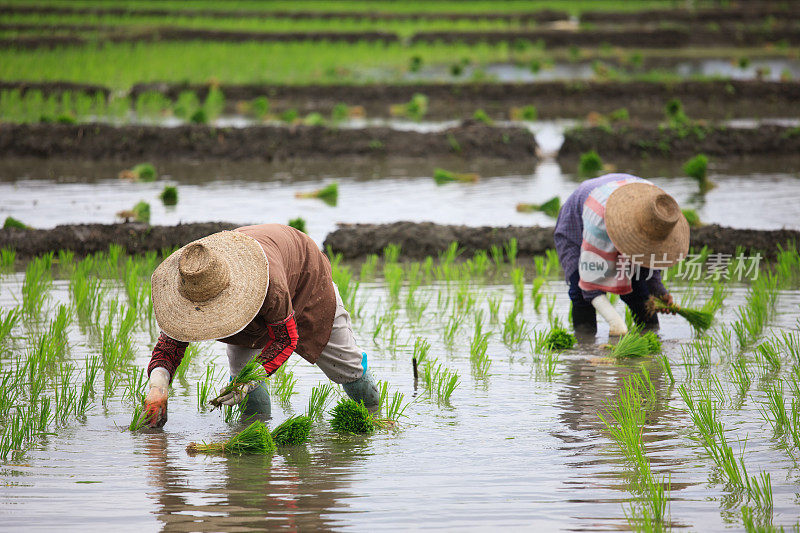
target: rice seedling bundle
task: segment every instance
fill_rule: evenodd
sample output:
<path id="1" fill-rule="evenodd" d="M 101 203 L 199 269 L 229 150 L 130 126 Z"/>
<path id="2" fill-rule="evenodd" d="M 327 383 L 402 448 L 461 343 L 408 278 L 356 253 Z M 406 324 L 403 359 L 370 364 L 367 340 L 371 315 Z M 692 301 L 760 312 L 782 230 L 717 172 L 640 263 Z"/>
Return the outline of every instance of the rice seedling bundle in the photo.
<path id="1" fill-rule="evenodd" d="M 306 224 L 305 218 L 300 217 L 288 220 L 288 226 L 292 227 L 304 233 L 307 233 Z"/>
<path id="2" fill-rule="evenodd" d="M 572 348 L 576 342 L 576 338 L 564 328 L 557 327 L 550 330 L 544 340 L 544 347 L 549 350 L 560 351 L 566 350 Z"/>
<path id="3" fill-rule="evenodd" d="M 177 187 L 166 185 L 160 194 L 159 197 L 165 206 L 175 206 L 178 202 L 178 192 Z"/>
<path id="4" fill-rule="evenodd" d="M 211 454 L 233 454 L 237 455 L 250 454 L 256 454 L 267 455 L 275 452 L 275 443 L 269 430 L 264 423 L 260 421 L 256 421 L 239 433 L 227 441 L 214 443 L 190 443 L 187 447 L 187 453 L 193 455 L 198 453 Z"/>
<path id="5" fill-rule="evenodd" d="M 582 177 L 593 177 L 602 171 L 604 167 L 603 162 L 599 154 L 594 150 L 580 154 L 578 173 Z"/>
<path id="6" fill-rule="evenodd" d="M 279 446 L 296 446 L 305 443 L 308 439 L 311 426 L 311 417 L 304 415 L 297 415 L 286 420 L 272 431 L 272 438 L 275 444 Z"/>
<path id="7" fill-rule="evenodd" d="M 296 198 L 316 198 L 321 200 L 331 206 L 335 206 L 338 201 L 338 182 L 334 182 L 318 190 L 307 192 L 297 192 L 295 195 Z"/>
<path id="8" fill-rule="evenodd" d="M 20 221 L 8 215 L 5 220 L 3 225 L 3 229 L 20 229 L 25 230 L 30 229 L 29 227 Z"/>
<path id="9" fill-rule="evenodd" d="M 151 182 L 156 180 L 158 176 L 156 169 L 151 163 L 142 163 L 136 165 L 131 169 L 120 172 L 119 177 L 122 179 L 128 179 L 136 181 Z"/>
<path id="10" fill-rule="evenodd" d="M 706 311 L 680 307 L 676 304 L 667 304 L 655 296 L 651 296 L 647 303 L 647 308 L 650 313 L 673 313 L 683 317 L 695 328 L 699 330 L 705 330 L 709 328 L 713 320 L 713 313 Z"/>
<path id="11" fill-rule="evenodd" d="M 228 385 L 221 390 L 218 396 L 211 400 L 210 404 L 215 407 L 221 406 L 221 398 L 233 392 L 239 392 L 243 391 L 245 386 L 251 382 L 256 381 L 262 381 L 268 378 L 266 373 L 258 357 L 253 357 L 242 369 L 237 375 L 232 378 Z"/>
<path id="12" fill-rule="evenodd" d="M 310 418 L 320 418 L 329 401 L 329 397 L 333 391 L 333 386 L 329 383 L 328 383 L 313 387 L 310 396 L 306 415 Z"/>
<path id="13" fill-rule="evenodd" d="M 627 358 L 643 357 L 649 355 L 651 346 L 650 342 L 635 329 L 622 336 L 612 350 L 612 356 L 618 359 Z"/>
<path id="14" fill-rule="evenodd" d="M 478 174 L 474 173 L 458 173 L 440 168 L 436 168 L 434 171 L 433 178 L 437 185 L 441 185 L 452 182 L 473 183 L 477 182 L 480 178 Z"/>
<path id="15" fill-rule="evenodd" d="M 366 434 L 373 433 L 379 424 L 362 402 L 358 402 L 348 398 L 344 398 L 329 412 L 333 417 L 331 421 L 331 425 L 335 431 L 347 433 Z"/>
<path id="16" fill-rule="evenodd" d="M 553 218 L 557 218 L 561 207 L 560 198 L 556 196 L 541 204 L 531 204 L 521 203 L 517 204 L 516 209 L 519 212 L 527 212 L 540 211 Z"/>

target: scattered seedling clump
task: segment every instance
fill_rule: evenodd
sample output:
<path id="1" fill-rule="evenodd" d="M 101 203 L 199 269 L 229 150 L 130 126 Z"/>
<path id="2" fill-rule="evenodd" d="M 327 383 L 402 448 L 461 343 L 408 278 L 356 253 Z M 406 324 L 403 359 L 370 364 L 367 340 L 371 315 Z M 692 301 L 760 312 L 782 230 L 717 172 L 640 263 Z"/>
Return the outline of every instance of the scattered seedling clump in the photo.
<path id="1" fill-rule="evenodd" d="M 29 227 L 17 219 L 10 216 L 8 216 L 5 220 L 3 225 L 3 229 L 24 229 L 22 230 L 30 229 Z"/>
<path id="2" fill-rule="evenodd" d="M 531 204 L 521 203 L 517 204 L 516 209 L 519 212 L 527 212 L 540 211 L 553 218 L 557 218 L 560 211 L 561 204 L 559 197 L 554 197 L 549 200 L 541 204 Z"/>
<path id="3" fill-rule="evenodd" d="M 584 178 L 593 177 L 603 171 L 604 167 L 602 159 L 595 150 L 591 150 L 580 155 L 578 170 L 579 175 Z"/>
<path id="4" fill-rule="evenodd" d="M 450 171 L 440 168 L 436 168 L 434 171 L 433 178 L 437 185 L 441 185 L 453 182 L 474 183 L 479 180 L 479 175 L 475 173 L 459 173 Z"/>
<path id="5" fill-rule="evenodd" d="M 272 431 L 272 438 L 275 444 L 279 446 L 296 446 L 305 443 L 308 439 L 311 426 L 311 417 L 304 415 L 297 415 L 286 420 Z"/>
<path id="6" fill-rule="evenodd" d="M 332 416 L 331 425 L 335 431 L 346 433 L 367 434 L 374 432 L 379 425 L 372 415 L 362 402 L 356 402 L 354 399 L 344 398 L 330 411 Z"/>
<path id="7" fill-rule="evenodd" d="M 290 220 L 289 219 L 288 226 L 292 227 L 304 233 L 307 233 L 306 227 L 306 223 L 305 219 L 301 217 L 298 217 Z"/>
<path id="8" fill-rule="evenodd" d="M 149 163 L 142 163 L 136 165 L 131 169 L 120 172 L 119 177 L 123 179 L 127 179 L 135 181 L 150 182 L 155 181 L 158 177 L 157 171 L 153 165 Z"/>
<path id="9" fill-rule="evenodd" d="M 692 209 L 683 209 L 682 212 L 687 221 L 688 225 L 692 228 L 701 227 L 703 224 L 696 210 Z"/>
<path id="10" fill-rule="evenodd" d="M 550 330 L 546 336 L 544 342 L 544 347 L 549 350 L 560 351 L 571 349 L 576 344 L 576 339 L 574 335 L 570 333 L 564 328 L 560 327 L 557 327 Z"/>
<path id="11" fill-rule="evenodd" d="M 159 197 L 165 206 L 175 206 L 178 202 L 178 192 L 177 187 L 168 185 L 164 187 Z"/>
<path id="12" fill-rule="evenodd" d="M 713 188 L 714 184 L 708 180 L 708 157 L 703 154 L 699 154 L 685 163 L 683 169 L 687 175 L 697 181 L 701 193 L 705 193 Z"/>
<path id="13" fill-rule="evenodd" d="M 269 430 L 263 422 L 259 421 L 255 421 L 245 429 L 227 441 L 215 443 L 190 443 L 187 447 L 187 452 L 192 455 L 199 453 L 208 454 L 229 454 L 233 455 L 254 454 L 268 455 L 275 451 L 275 443 Z"/>
<path id="14" fill-rule="evenodd" d="M 318 190 L 307 192 L 298 192 L 295 194 L 296 198 L 316 198 L 321 200 L 331 206 L 336 206 L 338 201 L 338 182 L 334 182 Z"/>

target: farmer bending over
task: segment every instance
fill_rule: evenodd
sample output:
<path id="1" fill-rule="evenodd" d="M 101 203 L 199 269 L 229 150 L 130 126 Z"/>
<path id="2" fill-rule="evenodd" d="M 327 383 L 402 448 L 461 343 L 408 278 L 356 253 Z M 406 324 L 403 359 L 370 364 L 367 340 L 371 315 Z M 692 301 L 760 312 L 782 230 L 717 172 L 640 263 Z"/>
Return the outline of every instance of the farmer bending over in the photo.
<path id="1" fill-rule="evenodd" d="M 330 263 L 309 237 L 291 227 L 275 224 L 264 224 L 216 233 L 186 245 L 169 256 L 154 272 L 152 278 L 152 295 L 155 318 L 162 332 L 154 349 L 148 366 L 149 390 L 145 400 L 145 410 L 152 427 L 161 427 L 167 420 L 168 387 L 190 341 L 219 340 L 226 343 L 231 377 L 237 375 L 248 361 L 258 356 L 268 375 L 273 374 L 295 351 L 308 361 L 318 366 L 333 382 L 341 384 L 350 397 L 369 406 L 378 405 L 379 395 L 375 382 L 367 368 L 367 356 L 359 348 L 355 340 L 349 315 L 332 280 Z M 270 414 L 270 401 L 263 384 L 252 382 L 244 390 L 222 397 L 224 405 L 235 405 L 246 399 L 245 413 Z"/>
<path id="2" fill-rule="evenodd" d="M 597 327 L 596 312 L 600 313 L 610 326 L 610 335 L 617 336 L 627 333 L 625 322 L 612 306 L 606 293 L 618 294 L 630 309 L 634 322 L 646 328 L 658 328 L 658 316 L 647 312 L 645 305 L 651 294 L 670 304 L 673 299 L 662 283 L 660 271 L 684 259 L 689 248 L 689 226 L 676 201 L 661 189 L 646 180 L 627 174 L 608 174 L 582 183 L 566 201 L 559 214 L 555 230 L 555 246 L 569 285 L 569 296 L 572 302 L 572 319 L 576 331 L 595 333 Z"/>

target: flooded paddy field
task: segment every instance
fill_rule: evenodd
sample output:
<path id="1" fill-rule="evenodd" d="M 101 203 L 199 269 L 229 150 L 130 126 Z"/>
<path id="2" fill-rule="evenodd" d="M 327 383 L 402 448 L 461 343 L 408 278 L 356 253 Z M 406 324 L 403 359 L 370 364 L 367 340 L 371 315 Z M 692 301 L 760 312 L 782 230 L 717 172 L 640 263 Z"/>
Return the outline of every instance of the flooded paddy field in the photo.
<path id="1" fill-rule="evenodd" d="M 763 271 L 760 283 L 667 281 L 677 301 L 697 308 L 716 298 L 719 307 L 711 330 L 699 334 L 679 317 L 661 317 L 662 356 L 615 360 L 605 347 L 607 327 L 560 354 L 542 347 L 542 336 L 556 324 L 568 322 L 569 306 L 565 287 L 552 257 L 513 266 L 513 246 L 506 257 L 486 254 L 464 262 L 450 253 L 427 263 L 396 263 L 396 251 L 347 266 L 334 260 L 334 276 L 352 312 L 356 334 L 375 374 L 409 403 L 396 427 L 365 437 L 333 433 L 326 416 L 314 423 L 309 445 L 279 450 L 274 456 L 190 457 L 184 450 L 189 441 L 217 440 L 244 427 L 198 405 L 198 384 L 211 373 L 215 389 L 227 380 L 227 363 L 221 343 L 201 343 L 174 380 L 167 426 L 162 430 L 126 431 L 157 330 L 149 309 L 148 273 L 160 259 L 154 255 L 129 259 L 112 250 L 80 262 L 66 255 L 5 269 L 0 282 L 0 320 L 19 308 L 20 314 L 0 340 L 0 353 L 5 375 L 36 356 L 39 339 L 61 339 L 64 349 L 42 361 L 43 396 L 64 403 L 63 381 L 80 390 L 89 368 L 96 368 L 84 414 L 70 412 L 47 425 L 50 435 L 30 437 L 21 452 L 10 451 L 0 470 L 4 485 L 0 491 L 6 527 L 74 528 L 88 524 L 122 530 L 261 530 L 265 528 L 384 529 L 435 527 L 475 530 L 496 527 L 605 531 L 633 528 L 649 501 L 641 472 L 626 458 L 601 418 L 624 393 L 630 376 L 648 376 L 653 396 L 643 404 L 642 441 L 652 478 L 663 487 L 667 505 L 663 517 L 671 528 L 710 531 L 740 530 L 743 512 L 758 524 L 793 526 L 798 520 L 796 418 L 782 425 L 774 420 L 770 400 L 778 390 L 790 419 L 800 399 L 797 388 L 800 341 L 796 316 L 800 300 L 796 252 L 785 256 L 772 279 Z M 768 474 L 769 498 L 733 483 L 705 446 L 685 398 L 709 404 L 729 446 L 752 478 Z M 320 371 L 294 355 L 286 370 L 294 385 L 272 385 L 273 412 L 269 427 L 304 410 L 312 388 L 326 379 Z M 412 356 L 457 375 L 458 385 L 446 401 L 424 379 L 413 380 Z M 749 320 L 761 292 L 768 293 L 765 323 L 740 339 L 731 331 Z M 8 417 L 29 397 L 27 381 L 13 393 L 3 390 Z M 81 272 L 100 280 L 91 299 L 79 288 Z M 55 278 L 40 289 L 33 288 L 32 277 L 46 271 Z M 767 359 L 756 346 L 775 345 L 778 359 Z"/>
<path id="2" fill-rule="evenodd" d="M 67 223 L 113 223 L 119 211 L 126 210 L 142 200 L 151 204 L 151 224 L 166 225 L 190 222 L 223 221 L 245 224 L 264 221 L 284 223 L 301 215 L 306 221 L 308 232 L 320 245 L 338 223 L 379 223 L 403 220 L 479 226 L 531 225 L 552 226 L 555 220 L 541 212 L 521 213 L 515 209 L 518 202 L 541 203 L 555 196 L 566 199 L 579 181 L 574 169 L 563 167 L 549 158 L 537 165 L 508 162 L 477 161 L 473 166 L 456 158 L 433 161 L 394 161 L 355 165 L 326 162 L 300 162 L 283 166 L 254 162 L 203 164 L 156 163 L 162 179 L 149 183 L 133 183 L 116 177 L 127 166 L 114 162 L 7 160 L 0 163 L 0 218 L 11 216 L 35 228 L 48 228 Z M 704 195 L 698 194 L 696 181 L 682 175 L 681 168 L 650 166 L 647 162 L 617 167 L 621 171 L 639 173 L 674 196 L 682 207 L 695 209 L 704 223 L 755 229 L 800 228 L 800 205 L 786 199 L 800 196 L 800 178 L 788 165 L 777 160 L 726 165 L 723 160 L 709 174 L 716 187 Z M 435 166 L 480 174 L 479 182 L 438 185 L 432 177 Z M 296 193 L 315 190 L 335 182 L 339 184 L 336 206 L 314 199 L 296 198 Z M 178 186 L 178 205 L 166 206 L 158 199 L 165 185 Z"/>

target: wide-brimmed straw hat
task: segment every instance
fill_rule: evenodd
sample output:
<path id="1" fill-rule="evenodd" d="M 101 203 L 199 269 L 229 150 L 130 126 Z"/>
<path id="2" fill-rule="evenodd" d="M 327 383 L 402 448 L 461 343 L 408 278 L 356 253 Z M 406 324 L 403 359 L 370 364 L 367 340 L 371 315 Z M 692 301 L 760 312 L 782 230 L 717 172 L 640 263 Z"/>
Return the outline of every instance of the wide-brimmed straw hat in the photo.
<path id="1" fill-rule="evenodd" d="M 192 242 L 173 253 L 157 267 L 152 276 L 152 297 L 155 316 L 158 325 L 165 334 L 176 340 L 188 342 L 225 338 L 239 332 L 253 320 L 264 303 L 268 287 L 269 265 L 265 254 L 259 243 L 250 236 L 234 231 L 222 231 Z"/>
<path id="2" fill-rule="evenodd" d="M 608 198 L 605 210 L 605 220 L 607 232 L 612 242 L 620 253 L 630 258 L 632 262 L 650 268 L 664 269 L 684 259 L 689 250 L 689 225 L 676 201 L 668 194 L 653 184 L 641 182 L 635 182 L 618 187 Z"/>

